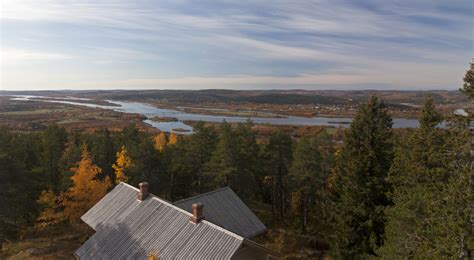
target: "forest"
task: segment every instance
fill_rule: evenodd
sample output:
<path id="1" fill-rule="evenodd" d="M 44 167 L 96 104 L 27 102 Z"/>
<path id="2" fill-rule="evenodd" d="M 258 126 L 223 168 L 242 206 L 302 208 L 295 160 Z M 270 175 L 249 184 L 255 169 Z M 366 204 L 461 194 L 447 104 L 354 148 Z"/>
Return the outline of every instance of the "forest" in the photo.
<path id="1" fill-rule="evenodd" d="M 328 255 L 336 259 L 380 257 L 391 258 L 472 258 L 474 249 L 473 226 L 471 221 L 472 205 L 469 118 L 458 116 L 445 118 L 436 110 L 432 98 L 427 97 L 419 118 L 420 128 L 397 131 L 392 130 L 392 120 L 383 101 L 374 96 L 365 104 L 360 107 L 349 129 L 345 131 L 343 144 L 336 143 L 329 135 L 321 134 L 296 138 L 276 129 L 268 138 L 258 138 L 252 128 L 252 122 L 237 124 L 223 123 L 216 127 L 205 126 L 202 122 L 196 125 L 194 134 L 187 136 L 163 133 L 152 135 L 131 125 L 120 131 L 110 131 L 105 128 L 94 132 L 70 131 L 53 124 L 43 131 L 23 132 L 2 128 L 0 132 L 0 243 L 7 244 L 21 238 L 25 230 L 44 229 L 59 225 L 66 226 L 79 222 L 82 215 L 119 182 L 126 182 L 136 186 L 143 181 L 150 182 L 150 192 L 171 201 L 177 200 L 228 185 L 245 201 L 255 208 L 261 205 L 268 206 L 268 215 L 257 212 L 269 229 L 282 229 L 287 232 L 317 237 L 319 249 L 325 247 Z M 472 99 L 472 69 L 466 76 L 464 92 Z M 437 127 L 444 120 L 448 121 L 446 129 Z"/>

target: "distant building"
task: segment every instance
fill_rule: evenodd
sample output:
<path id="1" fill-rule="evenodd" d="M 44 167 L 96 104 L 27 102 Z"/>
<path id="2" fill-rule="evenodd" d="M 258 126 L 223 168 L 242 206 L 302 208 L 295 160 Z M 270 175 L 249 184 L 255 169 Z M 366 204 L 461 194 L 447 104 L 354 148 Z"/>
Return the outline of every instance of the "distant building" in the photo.
<path id="1" fill-rule="evenodd" d="M 96 231 L 74 254 L 79 259 L 278 259 L 278 254 L 250 240 L 250 238 L 265 231 L 265 226 L 238 197 L 232 190 L 228 187 L 179 201 L 173 204 L 148 193 L 148 183 L 140 183 L 140 190 L 125 183 L 120 183 L 85 214 L 80 218 L 87 224 Z"/>
<path id="2" fill-rule="evenodd" d="M 466 117 L 469 116 L 468 112 L 467 112 L 463 109 L 456 109 L 454 112 L 455 115 L 464 116 Z"/>

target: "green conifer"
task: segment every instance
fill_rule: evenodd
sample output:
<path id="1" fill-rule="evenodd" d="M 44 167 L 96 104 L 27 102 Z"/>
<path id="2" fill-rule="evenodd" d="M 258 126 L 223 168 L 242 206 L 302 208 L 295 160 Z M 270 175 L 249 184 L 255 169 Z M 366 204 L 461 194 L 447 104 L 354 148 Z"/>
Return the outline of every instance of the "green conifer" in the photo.
<path id="1" fill-rule="evenodd" d="M 383 102 L 379 101 L 377 97 L 373 96 L 368 103 L 360 108 L 346 135 L 344 144 L 337 159 L 336 169 L 337 173 L 338 199 L 335 204 L 335 232 L 332 238 L 331 247 L 334 256 L 345 258 L 363 257 L 367 255 L 375 255 L 376 249 L 382 245 L 386 218 L 383 210 L 391 203 L 387 195 L 390 190 L 390 185 L 386 180 L 393 156 L 392 131 L 392 120 Z"/>

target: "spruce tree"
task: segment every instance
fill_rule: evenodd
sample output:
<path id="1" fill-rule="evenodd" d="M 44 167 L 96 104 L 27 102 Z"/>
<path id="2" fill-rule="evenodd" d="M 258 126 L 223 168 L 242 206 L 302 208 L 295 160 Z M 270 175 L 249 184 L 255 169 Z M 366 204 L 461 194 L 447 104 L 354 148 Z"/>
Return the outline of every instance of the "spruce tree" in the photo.
<path id="1" fill-rule="evenodd" d="M 466 95 L 472 100 L 474 99 L 474 63 L 471 63 L 470 66 L 471 66 L 469 70 L 467 71 L 466 72 L 464 79 L 464 83 L 463 88 L 460 89 L 460 91 L 464 93 Z"/>
<path id="2" fill-rule="evenodd" d="M 382 245 L 386 219 L 384 209 L 391 203 L 386 193 L 390 191 L 390 185 L 386 180 L 393 156 L 392 131 L 392 120 L 383 102 L 379 101 L 374 95 L 367 104 L 361 107 L 346 134 L 343 146 L 337 159 L 336 167 L 338 182 L 338 198 L 335 204 L 335 233 L 332 237 L 331 248 L 334 256 L 346 258 L 361 257 L 368 255 L 375 255 L 376 249 Z"/>
<path id="3" fill-rule="evenodd" d="M 454 258 L 460 256 L 461 249 L 464 243 L 463 232 L 467 226 L 468 214 L 467 206 L 471 196 L 468 191 L 469 182 L 467 129 L 456 129 L 442 130 L 435 127 L 442 121 L 442 117 L 434 108 L 432 99 L 428 98 L 425 102 L 420 119 L 420 128 L 405 136 L 401 136 L 395 154 L 395 158 L 389 174 L 389 181 L 394 186 L 391 195 L 394 205 L 387 210 L 388 219 L 385 245 L 378 251 L 387 258 Z"/>

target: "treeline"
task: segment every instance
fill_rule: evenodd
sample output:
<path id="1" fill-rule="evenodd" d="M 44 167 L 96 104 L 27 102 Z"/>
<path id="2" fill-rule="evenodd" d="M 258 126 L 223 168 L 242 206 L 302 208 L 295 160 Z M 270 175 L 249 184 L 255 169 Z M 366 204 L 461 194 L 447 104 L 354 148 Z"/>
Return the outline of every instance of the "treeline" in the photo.
<path id="1" fill-rule="evenodd" d="M 419 119 L 420 127 L 395 133 L 392 129 L 392 121 L 383 102 L 374 97 L 360 108 L 341 145 L 336 145 L 330 136 L 322 135 L 295 139 L 281 131 L 275 131 L 266 139 L 258 139 L 250 122 L 234 125 L 223 123 L 217 128 L 205 127 L 203 123 L 196 125 L 194 134 L 187 136 L 161 133 L 153 137 L 131 125 L 119 132 L 110 132 L 105 129 L 93 133 L 71 132 L 54 125 L 39 133 L 19 133 L 2 128 L 0 133 L 0 237 L 4 241 L 16 237 L 25 229 L 78 221 L 80 216 L 120 181 L 125 181 L 135 186 L 144 179 L 150 183 L 151 192 L 171 201 L 187 197 L 228 185 L 246 201 L 271 206 L 271 219 L 264 219 L 267 225 L 318 237 L 330 245 L 330 254 L 337 258 L 364 258 L 375 256 L 390 258 L 470 258 L 474 247 L 472 217 L 472 175 L 470 167 L 470 139 L 467 118 L 451 118 L 445 130 L 437 127 L 444 118 L 435 110 L 432 99 L 427 98 Z"/>

